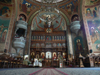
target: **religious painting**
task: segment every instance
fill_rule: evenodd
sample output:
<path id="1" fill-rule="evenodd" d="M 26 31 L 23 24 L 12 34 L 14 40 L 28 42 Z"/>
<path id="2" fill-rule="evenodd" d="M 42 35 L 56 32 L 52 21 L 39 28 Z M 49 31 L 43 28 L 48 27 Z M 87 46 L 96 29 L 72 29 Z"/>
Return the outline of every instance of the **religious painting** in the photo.
<path id="1" fill-rule="evenodd" d="M 57 36 L 57 40 L 59 40 L 59 36 Z"/>
<path id="2" fill-rule="evenodd" d="M 61 36 L 61 39 L 64 40 L 65 40 L 65 36 Z"/>
<path id="3" fill-rule="evenodd" d="M 54 40 L 57 40 L 57 36 L 54 36 Z"/>
<path id="4" fill-rule="evenodd" d="M 86 17 L 91 19 L 92 17 L 93 19 L 93 15 L 92 12 L 90 8 L 87 8 L 86 11 Z"/>
<path id="5" fill-rule="evenodd" d="M 94 7 L 93 10 L 93 16 L 94 18 L 97 17 L 97 7 Z"/>
<path id="6" fill-rule="evenodd" d="M 99 3 L 100 3 L 100 0 L 86 0 L 85 3 L 86 6 L 90 6 L 95 5 Z"/>
<path id="7" fill-rule="evenodd" d="M 20 11 L 26 12 L 24 13 L 28 14 L 33 10 L 34 6 L 31 6 L 33 5 L 25 0 L 19 0 L 20 4 L 19 3 Z"/>
<path id="8" fill-rule="evenodd" d="M 46 48 L 51 48 L 52 47 L 51 43 L 46 43 Z"/>
<path id="9" fill-rule="evenodd" d="M 67 53 L 63 52 L 63 58 L 66 59 L 66 54 Z"/>
<path id="10" fill-rule="evenodd" d="M 28 60 L 29 56 L 27 55 L 25 55 L 24 58 L 24 60 Z"/>
<path id="11" fill-rule="evenodd" d="M 11 16 L 12 7 L 4 6 L 0 5 L 0 18 L 2 18 L 9 19 Z"/>
<path id="12" fill-rule="evenodd" d="M 53 43 L 53 47 L 56 47 L 58 45 L 55 43 Z"/>
<path id="13" fill-rule="evenodd" d="M 45 47 L 45 44 L 43 43 L 41 43 L 41 47 Z"/>
<path id="14" fill-rule="evenodd" d="M 33 40 L 36 40 L 36 36 L 33 36 Z"/>
<path id="15" fill-rule="evenodd" d="M 36 43 L 36 47 L 40 47 L 40 44 L 38 43 Z"/>
<path id="16" fill-rule="evenodd" d="M 95 6 L 97 7 L 86 8 L 85 11 L 86 9 L 86 18 L 91 20 L 92 19 L 98 19 L 99 18 L 99 14 L 100 10 L 99 6 Z"/>
<path id="17" fill-rule="evenodd" d="M 51 41 L 52 37 L 51 39 L 51 36 L 46 36 L 46 40 L 49 41 Z"/>
<path id="18" fill-rule="evenodd" d="M 74 41 L 75 53 L 79 53 L 83 52 L 83 47 L 84 49 L 82 37 L 80 36 L 79 36 L 75 38 Z"/>
<path id="19" fill-rule="evenodd" d="M 57 55 L 56 52 L 53 52 L 53 60 L 56 60 L 57 59 Z"/>
<path id="20" fill-rule="evenodd" d="M 65 9 L 66 13 L 67 11 L 69 15 L 71 15 L 76 12 L 78 12 L 78 0 L 75 0 L 65 5 L 61 6 L 60 7 L 60 8 Z"/>
<path id="21" fill-rule="evenodd" d="M 96 42 L 100 43 L 97 41 L 100 41 L 100 19 L 92 21 L 91 20 L 89 21 L 87 21 L 89 30 L 90 31 L 90 35 L 91 37 L 92 43 L 96 43 L 97 44 Z M 94 40 L 94 38 L 95 38 L 95 39 Z"/>
<path id="22" fill-rule="evenodd" d="M 65 42 L 64 44 L 63 42 L 62 47 L 66 47 Z"/>
<path id="23" fill-rule="evenodd" d="M 41 58 L 44 59 L 45 57 L 45 53 L 43 51 L 41 54 Z"/>
<path id="24" fill-rule="evenodd" d="M 44 26 L 46 22 L 44 20 L 48 19 L 47 18 L 47 16 L 50 20 L 53 16 L 54 18 L 58 16 L 58 14 L 54 12 L 48 12 L 50 13 L 42 12 L 40 13 L 38 14 L 40 15 L 36 15 L 33 20 L 32 23 L 31 29 L 34 30 L 43 30 L 44 28 Z M 66 29 L 66 23 L 64 18 L 62 17 L 64 16 L 59 16 L 57 19 L 52 22 L 52 23 L 54 30 L 60 30 L 65 31 Z M 49 32 L 48 31 L 46 32 L 50 33 L 53 31 L 49 29 Z M 43 19 L 38 18 L 41 17 Z"/>
<path id="25" fill-rule="evenodd" d="M 51 59 L 52 57 L 52 53 L 50 52 L 46 52 L 46 57 L 47 59 Z"/>
<path id="26" fill-rule="evenodd" d="M 1 45 L 0 51 L 3 51 L 4 49 L 5 43 L 7 36 L 9 24 L 10 23 L 10 19 L 4 20 L 6 19 L 1 19 L 0 17 L 0 47 Z"/>
<path id="27" fill-rule="evenodd" d="M 36 54 L 36 58 L 39 59 L 39 54 Z"/>
<path id="28" fill-rule="evenodd" d="M 41 40 L 44 40 L 44 38 L 45 37 L 41 36 Z"/>
<path id="29" fill-rule="evenodd" d="M 89 30 L 91 38 L 91 41 L 93 46 L 93 50 L 99 50 L 100 38 L 100 19 L 94 19 L 96 20 L 91 21 L 93 20 L 87 20 Z"/>
<path id="30" fill-rule="evenodd" d="M 58 58 L 61 63 L 63 60 L 63 58 L 61 52 L 58 52 Z"/>
<path id="31" fill-rule="evenodd" d="M 60 43 L 57 44 L 58 47 L 62 47 L 62 44 Z"/>
<path id="32" fill-rule="evenodd" d="M 31 55 L 31 59 L 33 59 L 35 57 L 35 53 L 33 52 L 31 52 L 30 55 Z"/>

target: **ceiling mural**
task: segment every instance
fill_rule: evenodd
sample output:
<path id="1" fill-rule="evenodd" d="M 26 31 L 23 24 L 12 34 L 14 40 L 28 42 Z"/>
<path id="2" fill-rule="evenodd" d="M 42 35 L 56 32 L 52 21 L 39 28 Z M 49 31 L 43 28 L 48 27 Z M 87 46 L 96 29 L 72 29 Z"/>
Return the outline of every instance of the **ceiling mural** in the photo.
<path id="1" fill-rule="evenodd" d="M 0 0 L 0 2 L 7 3 L 8 4 L 9 3 L 10 5 L 12 0 Z"/>
<path id="2" fill-rule="evenodd" d="M 67 13 L 68 12 L 69 15 L 71 15 L 76 12 L 78 12 L 78 0 L 75 0 L 71 1 L 71 2 L 59 7 L 60 8 L 64 9 Z"/>
<path id="3" fill-rule="evenodd" d="M 79 0 L 57 0 L 58 2 L 59 8 L 62 9 L 67 12 L 70 16 L 75 13 L 78 13 L 78 6 Z M 35 9 L 40 7 L 41 3 L 40 4 L 41 0 L 19 0 L 20 2 L 19 7 L 20 11 L 25 12 L 28 16 L 29 14 L 29 13 Z"/>
<path id="4" fill-rule="evenodd" d="M 69 0 L 58 0 L 56 1 L 60 4 L 62 4 L 66 2 L 71 1 Z M 30 1 L 37 4 L 42 5 L 38 2 L 41 2 L 41 0 L 28 0 Z M 53 3 L 57 2 L 53 0 Z M 45 1 L 46 0 L 44 0 L 44 1 Z"/>
<path id="5" fill-rule="evenodd" d="M 56 0 L 56 2 L 60 2 L 64 0 Z M 41 2 L 41 0 L 37 0 L 35 1 Z M 55 4 L 55 1 L 54 2 Z"/>
<path id="6" fill-rule="evenodd" d="M 21 11 L 27 14 L 27 15 L 33 10 L 36 8 L 37 8 L 37 6 L 30 3 L 25 0 L 20 0 L 20 4 L 19 5 L 20 11 Z"/>
<path id="7" fill-rule="evenodd" d="M 63 17 L 62 16 L 58 17 L 56 20 L 55 19 L 52 23 L 54 30 L 66 30 L 66 23 Z M 46 22 L 41 21 L 38 15 L 36 16 L 35 16 L 32 22 L 32 25 L 31 30 L 43 30 L 44 28 L 44 24 L 45 26 Z M 41 13 L 40 16 L 44 19 L 45 19 L 48 17 L 46 16 L 51 17 L 53 18 L 57 16 L 57 13 Z"/>
<path id="8" fill-rule="evenodd" d="M 95 5 L 100 3 L 100 0 L 86 0 L 85 3 L 86 7 L 87 6 Z"/>

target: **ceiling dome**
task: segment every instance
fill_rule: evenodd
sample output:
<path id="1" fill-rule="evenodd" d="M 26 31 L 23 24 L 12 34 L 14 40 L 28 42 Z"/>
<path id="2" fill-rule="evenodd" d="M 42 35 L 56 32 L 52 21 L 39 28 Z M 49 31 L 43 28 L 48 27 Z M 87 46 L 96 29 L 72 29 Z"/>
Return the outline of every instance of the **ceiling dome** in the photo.
<path id="1" fill-rule="evenodd" d="M 64 1 L 62 0 L 53 0 L 53 3 Z M 41 2 L 43 0 L 37 0 L 35 1 Z M 49 1 L 51 0 L 46 0 L 48 1 Z M 45 1 L 45 0 L 44 0 L 44 1 Z"/>

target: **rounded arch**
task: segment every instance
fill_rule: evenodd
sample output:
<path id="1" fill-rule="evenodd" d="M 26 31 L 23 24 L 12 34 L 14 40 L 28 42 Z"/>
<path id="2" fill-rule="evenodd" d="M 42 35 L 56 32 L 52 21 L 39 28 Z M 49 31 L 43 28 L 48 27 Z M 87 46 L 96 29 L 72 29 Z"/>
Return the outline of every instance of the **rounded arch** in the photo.
<path id="1" fill-rule="evenodd" d="M 31 21 L 33 17 L 37 14 L 40 8 L 36 8 L 38 9 L 33 10 L 29 15 L 27 20 L 29 25 L 30 25 L 32 21 Z"/>
<path id="2" fill-rule="evenodd" d="M 61 13 L 64 17 L 67 23 L 67 25 L 70 25 L 71 22 L 69 14 L 64 10 L 62 9 L 60 9 Z"/>
<path id="3" fill-rule="evenodd" d="M 22 13 L 25 17 L 27 19 L 25 21 L 27 22 L 28 21 L 28 17 L 26 13 L 22 12 L 19 12 L 17 19 L 17 21 L 19 17 Z"/>
<path id="4" fill-rule="evenodd" d="M 38 13 L 40 9 L 40 8 L 33 10 L 29 15 L 28 19 L 28 23 L 29 25 L 32 24 L 32 21 L 36 14 L 38 14 Z M 61 8 L 60 12 L 61 14 L 64 18 L 66 22 L 66 25 L 70 25 L 71 20 L 70 22 L 69 18 L 70 18 L 67 13 L 63 10 Z"/>
<path id="5" fill-rule="evenodd" d="M 75 21 L 79 21 L 79 15 L 77 14 L 73 14 L 71 17 L 71 22 Z"/>
<path id="6" fill-rule="evenodd" d="M 72 18 L 74 15 L 78 15 L 78 17 L 81 16 L 77 13 L 73 13 L 70 17 L 70 22 L 72 22 Z M 80 18 L 79 19 L 80 21 Z"/>

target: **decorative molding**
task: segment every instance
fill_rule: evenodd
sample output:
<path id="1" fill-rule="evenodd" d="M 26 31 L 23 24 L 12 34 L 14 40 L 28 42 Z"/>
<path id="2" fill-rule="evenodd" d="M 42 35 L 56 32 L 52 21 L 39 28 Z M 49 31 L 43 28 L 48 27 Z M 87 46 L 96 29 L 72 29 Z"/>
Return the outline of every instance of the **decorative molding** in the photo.
<path id="1" fill-rule="evenodd" d="M 11 43 L 11 39 L 12 41 L 11 36 L 12 38 L 12 34 L 13 30 L 12 32 L 14 25 L 16 13 L 16 6 L 15 2 L 18 0 L 12 0 L 12 3 L 15 3 L 13 4 L 12 9 L 12 13 L 9 25 L 8 32 L 5 44 L 5 49 L 7 49 L 7 52 L 10 52 L 10 48 L 9 50 Z"/>
<path id="2" fill-rule="evenodd" d="M 86 36 L 88 44 L 88 50 L 92 49 L 92 45 L 91 40 L 88 40 L 91 38 L 89 32 L 87 21 L 85 13 L 85 0 L 83 0 L 82 8 L 82 12 L 84 24 L 85 29 L 86 33 L 87 31 Z M 91 43 L 91 44 L 90 45 L 90 43 Z"/>

